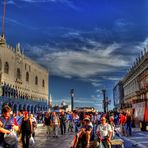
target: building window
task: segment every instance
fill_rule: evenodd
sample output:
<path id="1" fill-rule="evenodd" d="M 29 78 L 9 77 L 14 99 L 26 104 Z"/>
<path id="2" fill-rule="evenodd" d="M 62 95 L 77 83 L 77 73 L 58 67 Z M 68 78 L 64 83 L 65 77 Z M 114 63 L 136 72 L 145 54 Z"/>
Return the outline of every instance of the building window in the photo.
<path id="1" fill-rule="evenodd" d="M 19 68 L 17 68 L 17 79 L 21 79 L 21 72 Z"/>
<path id="2" fill-rule="evenodd" d="M 45 87 L 45 82 L 46 81 L 42 80 L 42 87 Z"/>
<path id="3" fill-rule="evenodd" d="M 0 71 L 2 71 L 2 62 L 0 58 Z"/>
<path id="4" fill-rule="evenodd" d="M 29 72 L 26 72 L 26 81 L 29 82 Z"/>
<path id="5" fill-rule="evenodd" d="M 25 64 L 25 70 L 27 70 L 27 64 Z"/>
<path id="6" fill-rule="evenodd" d="M 8 74 L 9 72 L 9 66 L 8 62 L 5 62 L 4 69 L 4 73 Z"/>
<path id="7" fill-rule="evenodd" d="M 31 66 L 29 64 L 29 70 L 31 73 Z"/>
<path id="8" fill-rule="evenodd" d="M 35 85 L 38 85 L 38 77 L 36 75 L 35 80 Z"/>

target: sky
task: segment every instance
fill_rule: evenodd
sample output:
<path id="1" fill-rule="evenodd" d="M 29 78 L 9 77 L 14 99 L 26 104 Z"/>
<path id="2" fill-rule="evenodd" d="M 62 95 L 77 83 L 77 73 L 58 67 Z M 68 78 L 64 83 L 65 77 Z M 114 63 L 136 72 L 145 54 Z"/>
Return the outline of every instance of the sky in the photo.
<path id="1" fill-rule="evenodd" d="M 148 0 L 7 0 L 5 24 L 5 34 L 7 43 L 15 46 L 16 43 L 20 42 L 22 49 L 26 55 L 49 70 L 49 93 L 51 93 L 53 100 L 53 104 L 60 104 L 63 100 L 68 104 L 70 104 L 70 88 L 75 90 L 74 106 L 93 106 L 98 110 L 102 110 L 102 99 L 103 97 L 101 92 L 102 88 L 107 90 L 107 95 L 111 102 L 110 108 L 113 108 L 113 96 L 112 94 L 113 88 L 118 81 L 124 77 L 134 61 L 136 57 L 138 57 L 140 52 L 148 45 Z M 0 7 L 0 18 L 3 14 L 3 0 L 1 0 Z"/>

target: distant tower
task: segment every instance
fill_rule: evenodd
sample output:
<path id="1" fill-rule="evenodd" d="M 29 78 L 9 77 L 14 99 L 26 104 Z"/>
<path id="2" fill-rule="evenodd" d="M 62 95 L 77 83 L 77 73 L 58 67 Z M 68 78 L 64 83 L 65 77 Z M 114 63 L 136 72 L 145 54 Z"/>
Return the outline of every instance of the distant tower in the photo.
<path id="1" fill-rule="evenodd" d="M 2 19 L 2 33 L 0 37 L 0 46 L 5 47 L 6 45 L 6 43 L 4 31 L 5 20 L 6 12 L 6 0 L 4 0 L 3 14 Z"/>
<path id="2" fill-rule="evenodd" d="M 52 98 L 51 94 L 50 94 L 49 107 L 52 108 Z"/>

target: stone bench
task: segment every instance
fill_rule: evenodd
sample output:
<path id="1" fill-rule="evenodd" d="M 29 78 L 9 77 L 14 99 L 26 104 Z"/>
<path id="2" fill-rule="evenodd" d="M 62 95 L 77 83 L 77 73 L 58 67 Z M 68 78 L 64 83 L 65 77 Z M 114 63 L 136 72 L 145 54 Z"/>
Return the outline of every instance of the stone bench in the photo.
<path id="1" fill-rule="evenodd" d="M 112 147 L 116 146 L 116 148 L 119 144 L 121 147 L 122 148 L 124 148 L 124 141 L 121 139 L 113 139 L 115 140 L 111 140 L 111 145 Z"/>
<path id="2" fill-rule="evenodd" d="M 122 148 L 124 148 L 124 141 L 121 139 L 115 139 L 110 141 L 111 143 L 111 147 L 113 148 L 119 146 Z M 97 141 L 98 140 L 93 140 L 95 141 L 91 141 L 90 144 L 90 148 L 97 148 L 97 144 L 98 146 Z"/>

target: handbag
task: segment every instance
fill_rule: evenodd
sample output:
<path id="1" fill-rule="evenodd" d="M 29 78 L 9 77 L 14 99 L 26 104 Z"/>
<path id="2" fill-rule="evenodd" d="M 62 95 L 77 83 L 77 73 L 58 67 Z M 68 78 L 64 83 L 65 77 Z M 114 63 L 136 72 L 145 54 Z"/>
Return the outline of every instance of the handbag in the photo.
<path id="1" fill-rule="evenodd" d="M 5 143 L 10 144 L 8 145 L 13 145 L 17 143 L 18 139 L 16 132 L 13 130 L 12 131 L 10 134 L 4 134 L 4 139 Z"/>
<path id="2" fill-rule="evenodd" d="M 18 139 L 16 132 L 15 132 L 13 128 L 10 134 L 4 134 L 4 142 L 9 145 L 13 145 L 17 143 Z M 10 118 L 4 123 L 3 128 L 5 128 L 6 127 L 10 119 Z"/>
<path id="3" fill-rule="evenodd" d="M 33 139 L 32 134 L 29 140 L 29 144 L 32 145 L 36 144 L 35 143 L 34 138 Z"/>

